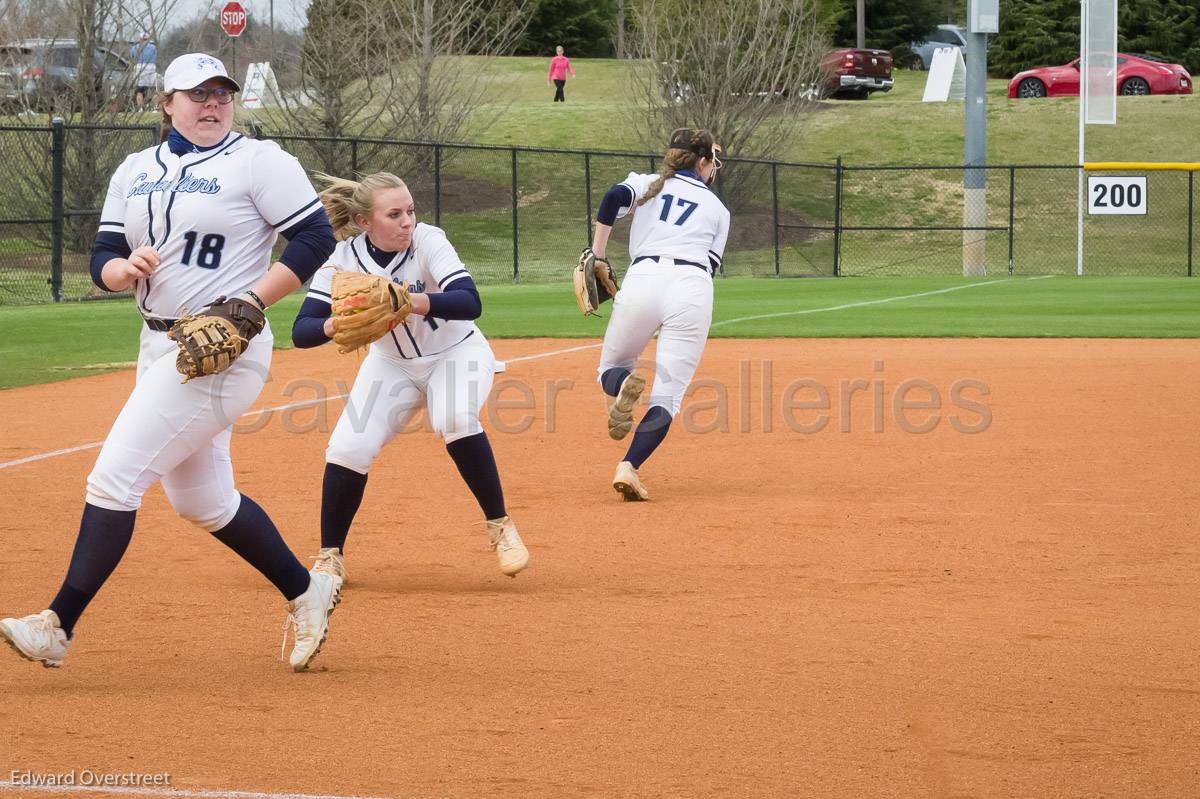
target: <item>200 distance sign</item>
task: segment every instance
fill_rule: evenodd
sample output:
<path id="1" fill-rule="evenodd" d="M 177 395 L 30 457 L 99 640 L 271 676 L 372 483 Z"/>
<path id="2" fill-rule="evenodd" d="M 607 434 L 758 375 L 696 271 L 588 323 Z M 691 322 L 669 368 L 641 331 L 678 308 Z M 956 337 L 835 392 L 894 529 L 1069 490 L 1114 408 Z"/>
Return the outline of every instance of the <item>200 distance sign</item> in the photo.
<path id="1" fill-rule="evenodd" d="M 1087 176 L 1088 215 L 1147 215 L 1147 180 L 1145 176 L 1135 177 Z"/>

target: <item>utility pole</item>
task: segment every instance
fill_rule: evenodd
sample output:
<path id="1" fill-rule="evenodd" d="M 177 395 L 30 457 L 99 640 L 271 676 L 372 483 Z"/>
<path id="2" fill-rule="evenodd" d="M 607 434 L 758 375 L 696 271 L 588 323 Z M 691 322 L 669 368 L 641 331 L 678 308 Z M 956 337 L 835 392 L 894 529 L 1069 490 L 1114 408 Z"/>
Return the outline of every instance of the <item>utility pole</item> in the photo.
<path id="1" fill-rule="evenodd" d="M 963 231 L 963 276 L 981 276 L 986 274 L 986 230 L 981 229 L 987 227 L 987 159 L 986 130 L 987 32 L 998 32 L 998 0 L 970 0 L 969 20 L 967 40 L 964 157 L 964 228 L 976 228 Z"/>
<path id="2" fill-rule="evenodd" d="M 856 0 L 856 47 L 859 49 L 865 49 L 865 0 Z"/>

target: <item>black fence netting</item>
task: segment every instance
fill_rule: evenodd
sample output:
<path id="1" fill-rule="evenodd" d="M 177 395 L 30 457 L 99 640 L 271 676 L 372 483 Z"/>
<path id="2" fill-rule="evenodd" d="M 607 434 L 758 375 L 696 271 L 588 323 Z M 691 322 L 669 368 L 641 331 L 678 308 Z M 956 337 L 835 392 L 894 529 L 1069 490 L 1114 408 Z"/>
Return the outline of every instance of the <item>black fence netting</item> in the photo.
<path id="1" fill-rule="evenodd" d="M 62 298 L 83 298 L 96 294 L 89 273 L 90 252 L 111 175 L 128 154 L 158 141 L 158 126 L 123 126 L 48 125 L 40 127 L 0 126 L 0 146 L 8 178 L 0 184 L 0 304 L 44 302 Z"/>
<path id="2" fill-rule="evenodd" d="M 907 275 L 1074 274 L 1078 268 L 1078 201 L 1082 172 L 1079 166 L 990 166 L 985 168 L 811 164 L 729 159 L 718 174 L 713 190 L 732 211 L 723 276 L 768 277 Z M 275 140 L 310 171 L 348 177 L 386 170 L 404 178 L 415 197 L 419 219 L 442 227 L 480 283 L 566 281 L 579 251 L 589 243 L 595 212 L 606 190 L 632 173 L 654 173 L 661 156 L 651 154 L 298 136 L 257 129 L 254 135 Z M 87 259 L 110 175 L 126 155 L 157 142 L 156 126 L 106 127 L 59 124 L 0 127 L 0 142 L 10 177 L 0 190 L 0 305 L 101 296 L 90 282 Z M 1140 175 L 1144 202 L 1138 213 L 1088 213 L 1083 216 L 1083 272 L 1098 275 L 1191 275 L 1195 172 L 1185 171 L 1095 170 L 1085 178 Z M 620 274 L 628 263 L 628 225 L 616 225 L 608 252 Z"/>

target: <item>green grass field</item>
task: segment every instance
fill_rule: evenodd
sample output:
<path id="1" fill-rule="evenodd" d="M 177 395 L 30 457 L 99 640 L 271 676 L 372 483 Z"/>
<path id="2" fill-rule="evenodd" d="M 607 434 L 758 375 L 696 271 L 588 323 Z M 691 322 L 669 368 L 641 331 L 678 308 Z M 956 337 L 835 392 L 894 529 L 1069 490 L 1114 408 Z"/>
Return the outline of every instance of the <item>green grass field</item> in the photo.
<path id="1" fill-rule="evenodd" d="M 784 156 L 793 161 L 830 162 L 840 155 L 850 164 L 953 164 L 963 162 L 963 103 L 922 103 L 927 73 L 896 69 L 894 90 L 860 101 L 823 101 L 815 112 L 807 116 L 801 132 Z M 573 59 L 577 77 L 567 83 L 567 104 L 551 104 L 552 88 L 545 83 L 545 60 L 537 58 L 498 59 L 490 93 L 507 107 L 498 123 L 469 137 L 475 142 L 576 148 L 639 149 L 625 121 L 629 112 L 629 63 L 609 59 Z M 1077 98 L 1051 98 L 1034 101 L 1008 100 L 1006 80 L 988 80 L 988 161 L 1005 164 L 1069 164 L 1077 162 Z M 1193 133 L 1199 99 L 1189 96 L 1119 97 L 1117 126 L 1089 126 L 1087 155 L 1090 160 L 1200 160 L 1200 140 Z"/>
<path id="2" fill-rule="evenodd" d="M 1015 278 L 972 280 L 960 278 L 904 278 L 779 280 L 731 278 L 717 281 L 713 337 L 921 337 L 928 336 L 1001 337 L 1141 337 L 1200 338 L 1200 281 L 1163 278 Z M 0 308 L 0 389 L 125 369 L 136 357 L 139 318 L 130 301 L 114 301 Z M 479 325 L 489 337 L 601 337 L 606 323 L 603 318 L 580 319 L 568 284 L 483 286 L 485 313 Z M 289 347 L 289 330 L 302 295 L 292 295 L 270 310 L 278 346 Z"/>
<path id="3" fill-rule="evenodd" d="M 961 258 L 960 235 L 845 236 L 842 243 L 843 272 L 875 276 L 868 280 L 752 280 L 739 277 L 718 281 L 714 336 L 1200 336 L 1200 282 L 1167 278 L 1074 278 L 1074 188 L 1055 172 L 1020 177 L 1014 264 L 1017 274 L 1062 273 L 1054 279 L 991 281 L 984 285 L 953 277 L 877 277 L 893 273 L 954 272 Z M 558 276 L 561 256 L 586 242 L 582 196 L 574 189 L 582 180 L 582 165 L 552 156 L 521 156 L 520 261 L 526 284 L 512 287 L 508 154 L 474 152 L 446 165 L 445 174 L 473 179 L 463 190 L 473 200 L 486 193 L 483 210 L 445 210 L 442 223 L 480 280 L 487 305 L 482 325 L 488 336 L 598 337 L 605 322 L 578 319 L 565 284 L 528 282 Z M 48 297 L 43 271 L 23 265 L 37 253 L 13 237 L 4 253 L 22 265 L 0 263 L 0 388 L 98 373 L 135 359 L 138 318 L 128 301 L 14 307 L 5 304 Z M 552 104 L 543 58 L 509 58 L 497 60 L 487 79 L 493 103 L 479 117 L 499 117 L 492 127 L 469 130 L 466 140 L 487 144 L 614 150 L 642 150 L 630 132 L 630 64 L 614 60 L 578 59 L 565 104 Z M 828 164 L 841 155 L 851 164 L 951 164 L 962 161 L 963 104 L 920 102 L 926 74 L 900 70 L 893 91 L 862 101 L 827 101 L 814 108 L 784 158 Z M 1200 139 L 1194 135 L 1197 99 L 1186 96 L 1119 98 L 1119 124 L 1088 129 L 1088 157 L 1097 160 L 1200 160 Z M 989 80 L 989 160 L 993 163 L 1074 163 L 1078 104 L 1074 98 L 1027 101 L 1007 100 L 1005 80 Z M 961 184 L 957 173 L 913 173 L 896 182 L 887 173 L 851 172 L 845 182 L 843 224 L 870 224 L 886 214 L 893 224 L 937 224 L 956 218 Z M 1144 220 L 1088 221 L 1089 271 L 1104 273 L 1105 262 L 1092 266 L 1092 252 L 1111 259 L 1112 269 L 1130 270 L 1129 258 L 1180 275 L 1183 247 L 1176 224 L 1187 191 L 1167 182 L 1155 187 L 1155 208 L 1173 227 L 1150 230 Z M 827 170 L 781 170 L 780 207 L 820 223 L 831 207 L 832 183 Z M 828 237 L 784 247 L 784 274 L 828 273 L 832 253 Z M 773 273 L 775 256 L 764 234 L 739 246 L 728 267 L 740 275 Z M 593 159 L 593 192 L 645 165 L 620 159 Z M 989 183 L 989 216 L 993 224 L 1006 222 L 1008 183 L 998 178 Z M 299 299 L 293 296 L 271 312 L 282 347 Z M 91 286 L 85 273 L 67 273 L 64 293 L 81 297 Z M 989 270 L 1004 272 L 1005 242 L 988 240 Z M 614 239 L 613 257 L 623 256 L 622 244 Z"/>
<path id="4" fill-rule="evenodd" d="M 630 108 L 630 62 L 607 59 L 572 59 L 577 77 L 567 82 L 567 104 L 552 104 L 553 88 L 546 83 L 546 58 L 513 57 L 492 60 L 487 72 L 487 95 L 495 101 L 480 107 L 479 121 L 500 116 L 487 130 L 469 127 L 462 140 L 476 143 L 588 149 L 641 150 L 626 121 Z M 963 103 L 923 103 L 921 99 L 928 73 L 896 69 L 894 89 L 862 101 L 824 100 L 806 119 L 801 133 L 784 156 L 794 161 L 829 162 L 841 154 L 849 164 L 953 164 L 962 162 Z M 1188 96 L 1119 97 L 1117 126 L 1090 126 L 1087 135 L 1089 160 L 1200 160 L 1200 139 L 1193 134 L 1199 98 Z M 1076 163 L 1078 102 L 1077 98 L 1050 98 L 1032 101 L 1008 100 L 1006 79 L 988 80 L 988 153 L 990 163 Z M 121 123 L 146 123 L 155 116 L 128 114 Z M 479 65 L 467 63 L 463 69 L 480 69 Z M 247 122 L 252 112 L 241 112 Z"/>
<path id="5" fill-rule="evenodd" d="M 631 64 L 611 59 L 577 60 L 577 77 L 568 84 L 568 103 L 552 104 L 543 58 L 504 58 L 486 64 L 489 104 L 482 105 L 477 119 L 494 119 L 492 127 L 469 126 L 462 138 L 484 144 L 611 150 L 645 149 L 632 135 Z M 899 70 L 893 91 L 862 101 L 824 101 L 807 115 L 783 158 L 828 164 L 841 155 L 848 165 L 953 164 L 962 160 L 963 104 L 920 102 L 927 73 Z M 481 283 L 505 283 L 512 273 L 511 153 L 504 151 L 446 151 L 442 174 L 449 183 L 440 221 Z M 520 266 L 525 282 L 557 280 L 562 253 L 577 250 L 586 242 L 583 156 L 520 154 Z M 1179 172 L 1152 176 L 1152 215 L 1135 221 L 1107 218 L 1085 220 L 1089 274 L 1183 275 L 1186 271 L 1187 181 Z M 843 225 L 950 226 L 962 223 L 960 170 L 916 172 L 847 170 L 842 189 Z M 1075 173 L 1040 170 L 1015 175 L 1015 270 L 1024 274 L 1074 273 Z M 1090 127 L 1088 157 L 1099 160 L 1200 160 L 1200 139 L 1194 135 L 1195 97 L 1120 97 L 1118 125 Z M 1007 100 L 1004 80 L 989 81 L 989 160 L 993 163 L 1074 163 L 1078 102 L 1073 98 L 1030 101 Z M 862 276 L 955 274 L 959 234 L 853 234 L 842 241 L 842 273 Z M 772 185 L 768 171 L 743 165 L 730 168 L 746 177 L 744 194 L 762 199 L 739 206 L 728 269 L 741 276 L 774 272 L 770 233 Z M 49 255 L 19 238 L 17 228 L 0 232 L 0 305 L 46 300 Z M 782 220 L 831 225 L 835 181 L 832 169 L 780 168 L 777 189 Z M 402 147 L 386 147 L 360 164 L 360 170 L 389 169 L 416 181 L 419 213 L 432 222 L 432 183 Z M 785 275 L 830 274 L 832 261 L 830 237 L 819 234 L 783 254 Z M 591 158 L 592 210 L 606 187 L 630 171 L 650 168 L 646 160 L 598 156 Z M 995 171 L 989 179 L 989 225 L 1004 227 L 1008 222 L 1009 174 Z M 989 233 L 989 269 L 1005 268 L 1006 235 Z M 67 273 L 64 294 L 72 299 L 90 292 L 87 275 Z M 310 168 L 318 162 L 312 146 L 292 141 L 289 146 Z M 106 152 L 116 159 L 122 147 L 105 137 Z M 152 117 L 131 115 L 124 122 L 146 122 Z M 1135 251 L 1126 246 L 1132 236 L 1139 240 Z"/>

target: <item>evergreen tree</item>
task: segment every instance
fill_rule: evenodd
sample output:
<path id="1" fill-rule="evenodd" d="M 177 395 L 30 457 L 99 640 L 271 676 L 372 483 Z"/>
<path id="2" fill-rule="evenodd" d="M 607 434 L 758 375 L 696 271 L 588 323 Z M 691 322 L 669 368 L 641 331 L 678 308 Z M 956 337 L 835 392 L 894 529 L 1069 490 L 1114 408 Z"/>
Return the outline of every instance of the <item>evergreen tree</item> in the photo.
<path id="1" fill-rule="evenodd" d="M 540 0 L 526 30 L 524 38 L 517 50 L 518 54 L 552 56 L 557 45 L 563 46 L 568 57 L 604 57 L 613 55 L 613 39 L 616 22 L 616 3 L 612 0 Z"/>
<path id="2" fill-rule="evenodd" d="M 1200 70 L 1200 5 L 1194 0 L 1187 2 L 1175 0 L 1122 0 L 1118 6 L 1120 48 L 1123 52 L 1161 57 L 1182 64 L 1193 74 Z"/>
<path id="3" fill-rule="evenodd" d="M 1037 66 L 1066 63 L 1079 56 L 1079 0 L 1009 0 L 1000 7 L 1000 33 L 992 37 L 988 57 L 989 72 L 996 76 L 1007 77 L 1019 71 Z"/>
<path id="4" fill-rule="evenodd" d="M 1007 0 L 1001 6 L 1000 33 L 994 37 L 989 52 L 989 69 L 993 75 L 1006 77 L 1022 70 L 1037 66 L 1068 63 L 1080 55 L 1079 0 Z M 1119 21 L 1118 48 L 1121 52 L 1152 55 L 1182 64 L 1194 74 L 1200 70 L 1200 5 L 1194 0 L 1120 0 L 1118 7 Z"/>
<path id="5" fill-rule="evenodd" d="M 899 4 L 891 0 L 865 0 L 865 43 L 868 48 L 891 50 L 907 46 L 910 42 L 920 40 L 942 22 L 946 13 L 946 3 L 942 0 L 912 0 Z M 855 0 L 834 0 L 827 16 L 832 17 L 832 38 L 835 45 L 841 47 L 854 47 L 856 42 L 856 13 Z"/>

